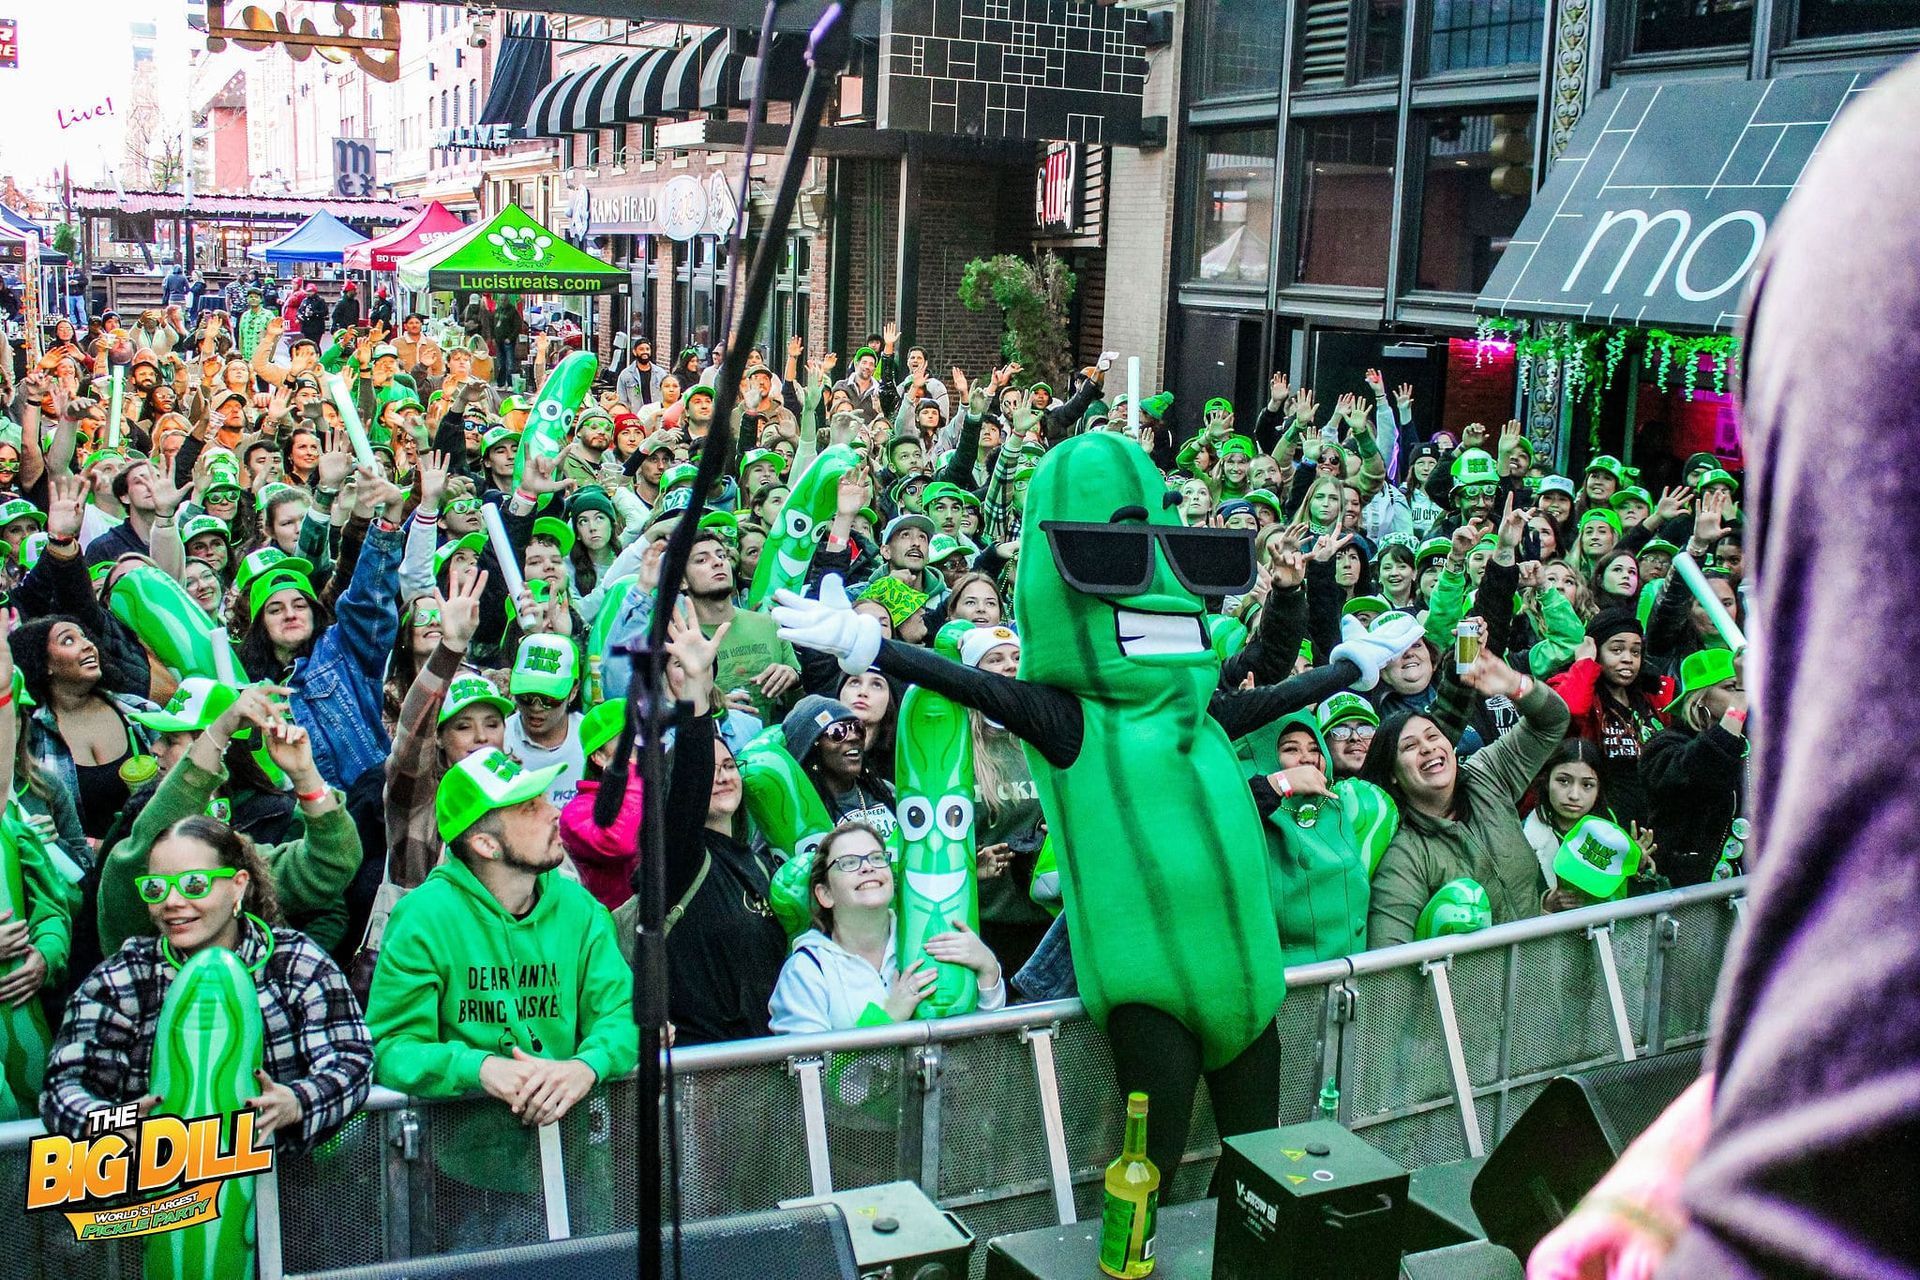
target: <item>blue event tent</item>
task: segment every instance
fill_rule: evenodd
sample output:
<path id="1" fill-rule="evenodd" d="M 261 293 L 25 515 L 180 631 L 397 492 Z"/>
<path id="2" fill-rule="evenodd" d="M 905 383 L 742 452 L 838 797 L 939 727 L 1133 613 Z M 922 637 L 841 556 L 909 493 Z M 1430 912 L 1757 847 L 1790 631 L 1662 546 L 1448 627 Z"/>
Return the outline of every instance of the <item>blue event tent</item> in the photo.
<path id="1" fill-rule="evenodd" d="M 271 263 L 300 262 L 341 262 L 344 249 L 366 242 L 367 238 L 325 210 L 315 213 L 299 226 L 280 239 L 250 248 L 247 256 Z"/>

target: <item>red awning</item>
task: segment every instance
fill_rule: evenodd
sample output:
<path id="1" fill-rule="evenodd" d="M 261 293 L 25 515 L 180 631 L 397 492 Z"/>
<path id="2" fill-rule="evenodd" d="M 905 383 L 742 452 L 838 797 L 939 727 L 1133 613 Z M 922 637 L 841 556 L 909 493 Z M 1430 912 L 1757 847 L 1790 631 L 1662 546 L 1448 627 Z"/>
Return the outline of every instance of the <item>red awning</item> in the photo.
<path id="1" fill-rule="evenodd" d="M 411 221 L 392 231 L 345 251 L 342 264 L 348 269 L 379 272 L 392 272 L 398 260 L 414 253 L 440 238 L 463 230 L 466 225 L 461 218 L 438 201 L 433 201 Z"/>

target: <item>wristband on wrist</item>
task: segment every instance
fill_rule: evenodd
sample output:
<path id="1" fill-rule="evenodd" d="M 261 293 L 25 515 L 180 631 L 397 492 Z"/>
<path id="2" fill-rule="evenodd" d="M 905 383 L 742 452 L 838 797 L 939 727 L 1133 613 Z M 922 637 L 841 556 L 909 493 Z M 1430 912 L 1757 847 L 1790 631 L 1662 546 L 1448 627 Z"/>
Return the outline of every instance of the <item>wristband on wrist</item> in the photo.
<path id="1" fill-rule="evenodd" d="M 1273 777 L 1278 780 L 1276 788 L 1282 799 L 1290 797 L 1294 794 L 1294 788 L 1290 780 L 1285 775 L 1285 771 L 1277 771 Z"/>
<path id="2" fill-rule="evenodd" d="M 1512 700 L 1517 703 L 1528 695 L 1534 686 L 1534 682 L 1531 676 L 1522 674 L 1520 678 L 1520 684 Z"/>
<path id="3" fill-rule="evenodd" d="M 325 799 L 330 795 L 329 789 L 324 785 L 314 792 L 296 792 L 297 799 L 302 803 L 308 804 L 316 803 Z"/>
<path id="4" fill-rule="evenodd" d="M 4 709 L 12 704 L 14 696 L 11 682 L 6 687 L 3 693 L 0 693 L 0 709 Z"/>

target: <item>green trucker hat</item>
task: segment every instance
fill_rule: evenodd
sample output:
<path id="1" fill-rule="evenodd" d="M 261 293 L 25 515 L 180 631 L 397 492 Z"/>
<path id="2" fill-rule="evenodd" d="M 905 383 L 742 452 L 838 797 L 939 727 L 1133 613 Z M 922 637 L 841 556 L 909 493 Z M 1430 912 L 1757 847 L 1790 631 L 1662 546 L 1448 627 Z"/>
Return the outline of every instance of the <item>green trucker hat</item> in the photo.
<path id="1" fill-rule="evenodd" d="M 443 841 L 454 840 L 490 812 L 508 808 L 544 795 L 551 783 L 565 767 L 561 763 L 530 771 L 498 748 L 472 753 L 445 773 L 435 796 L 436 823 Z"/>

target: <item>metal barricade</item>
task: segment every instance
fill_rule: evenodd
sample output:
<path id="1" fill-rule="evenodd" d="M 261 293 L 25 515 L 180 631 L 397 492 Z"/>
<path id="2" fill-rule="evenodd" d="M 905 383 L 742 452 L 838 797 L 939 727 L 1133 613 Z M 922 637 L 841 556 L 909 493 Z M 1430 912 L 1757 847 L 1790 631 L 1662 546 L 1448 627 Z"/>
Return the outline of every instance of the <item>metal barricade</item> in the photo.
<path id="1" fill-rule="evenodd" d="M 1096 1215 L 1101 1171 L 1121 1143 L 1122 1109 L 1105 1040 L 1074 1000 L 951 1019 L 691 1048 L 673 1054 L 670 1131 L 679 1155 L 678 1209 L 686 1221 L 764 1208 L 821 1190 L 913 1179 L 980 1238 Z M 1734 879 L 1295 968 L 1278 1019 L 1282 1048 L 1278 1124 L 1308 1119 L 1329 1076 L 1338 1083 L 1340 1120 L 1411 1167 L 1488 1151 L 1545 1083 L 1562 1072 L 1703 1041 L 1717 977 L 1743 902 L 1746 882 Z M 634 1131 L 635 1083 L 613 1080 L 543 1137 L 496 1143 L 502 1111 L 490 1098 L 424 1102 L 376 1088 L 363 1109 L 317 1151 L 279 1161 L 277 1203 L 259 1210 L 261 1280 L 474 1247 L 633 1230 L 639 1160 L 624 1136 Z M 59 1214 L 0 1214 L 0 1280 L 137 1280 L 139 1247 L 77 1245 Z M 1182 1164 L 1171 1176 L 1170 1204 L 1203 1195 L 1220 1147 L 1203 1090 Z M 34 1122 L 0 1125 L 0 1188 L 24 1186 Z"/>

